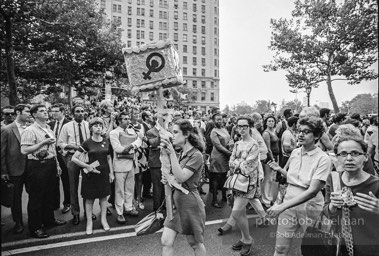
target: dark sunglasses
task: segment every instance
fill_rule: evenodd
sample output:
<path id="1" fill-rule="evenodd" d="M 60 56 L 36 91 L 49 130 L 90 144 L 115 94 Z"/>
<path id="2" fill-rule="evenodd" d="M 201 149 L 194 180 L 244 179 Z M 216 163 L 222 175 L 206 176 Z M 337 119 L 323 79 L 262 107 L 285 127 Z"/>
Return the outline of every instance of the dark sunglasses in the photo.
<path id="1" fill-rule="evenodd" d="M 16 115 L 15 113 L 4 113 L 5 116 Z"/>

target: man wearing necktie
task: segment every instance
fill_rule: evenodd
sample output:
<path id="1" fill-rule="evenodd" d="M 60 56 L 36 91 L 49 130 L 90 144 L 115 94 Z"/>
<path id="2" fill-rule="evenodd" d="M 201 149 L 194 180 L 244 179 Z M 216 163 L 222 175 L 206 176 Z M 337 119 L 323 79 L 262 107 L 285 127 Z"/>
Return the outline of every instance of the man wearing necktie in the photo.
<path id="1" fill-rule="evenodd" d="M 60 177 L 62 181 L 64 196 L 63 206 L 62 213 L 67 213 L 71 209 L 70 198 L 70 192 L 68 172 L 66 164 L 64 160 L 64 155 L 63 157 L 62 152 L 57 145 L 57 158 L 59 163 L 62 170 L 62 173 Z M 52 129 L 54 133 L 56 138 L 58 139 L 62 128 L 66 123 L 71 122 L 65 118 L 65 109 L 63 104 L 57 104 L 50 107 L 53 115 L 54 121 L 49 123 L 50 128 Z M 57 177 L 58 181 L 57 185 L 58 184 L 56 192 L 56 208 L 60 208 L 60 192 L 59 177 Z"/>
<path id="2" fill-rule="evenodd" d="M 11 207 L 12 217 L 15 223 L 13 231 L 17 234 L 22 233 L 24 229 L 22 217 L 22 197 L 23 187 L 25 183 L 25 173 L 27 157 L 21 153 L 21 148 L 20 144 L 21 140 L 21 133 L 26 129 L 26 123 L 30 117 L 30 108 L 28 105 L 20 104 L 15 107 L 15 112 L 17 116 L 15 122 L 5 126 L 1 131 L 1 178 L 13 184 L 14 186 L 13 206 Z"/>
<path id="3" fill-rule="evenodd" d="M 80 216 L 80 211 L 78 195 L 80 167 L 71 161 L 71 159 L 76 150 L 81 146 L 84 141 L 90 138 L 90 134 L 88 122 L 84 121 L 84 108 L 79 105 L 72 107 L 72 113 L 75 119 L 63 125 L 60 133 L 58 141 L 58 145 L 62 153 L 65 157 L 65 161 L 67 166 L 68 172 L 70 191 L 71 212 L 73 216 L 72 223 L 77 226 L 80 222 L 79 214 Z M 96 218 L 94 214 L 92 219 Z M 83 203 L 84 206 L 84 200 Z"/>

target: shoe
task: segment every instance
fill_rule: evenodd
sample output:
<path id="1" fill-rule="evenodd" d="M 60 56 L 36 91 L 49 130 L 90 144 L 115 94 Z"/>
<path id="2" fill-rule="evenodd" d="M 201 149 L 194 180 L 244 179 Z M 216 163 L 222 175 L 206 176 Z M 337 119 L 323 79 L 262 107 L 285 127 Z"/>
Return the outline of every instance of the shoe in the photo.
<path id="1" fill-rule="evenodd" d="M 123 214 L 128 215 L 133 217 L 137 217 L 139 214 L 139 212 L 137 210 L 133 209 L 129 211 L 125 211 L 125 213 Z"/>
<path id="2" fill-rule="evenodd" d="M 49 233 L 48 235 L 45 230 L 41 229 L 39 229 L 31 233 L 32 237 L 38 238 L 41 239 L 49 237 Z"/>
<path id="3" fill-rule="evenodd" d="M 232 245 L 232 249 L 236 251 L 239 251 L 243 248 L 241 247 L 245 244 L 243 242 L 239 240 L 238 242 Z"/>
<path id="4" fill-rule="evenodd" d="M 22 223 L 16 223 L 13 229 L 14 234 L 19 234 L 23 232 L 24 231 L 24 227 Z"/>
<path id="5" fill-rule="evenodd" d="M 145 209 L 144 203 L 143 205 L 140 201 L 140 203 L 138 203 L 138 208 L 142 210 Z"/>
<path id="6" fill-rule="evenodd" d="M 122 215 L 118 215 L 117 220 L 118 223 L 121 224 L 125 224 L 126 222 L 126 220 L 124 216 Z"/>
<path id="7" fill-rule="evenodd" d="M 250 244 L 243 244 L 242 248 L 240 252 L 240 255 L 243 256 L 247 256 L 251 254 L 253 248 L 252 243 Z"/>
<path id="8" fill-rule="evenodd" d="M 109 231 L 110 229 L 110 227 L 107 223 L 106 225 L 102 225 L 104 231 Z"/>
<path id="9" fill-rule="evenodd" d="M 80 223 L 80 219 L 79 215 L 74 215 L 73 219 L 72 220 L 73 225 L 78 225 Z"/>
<path id="10" fill-rule="evenodd" d="M 67 206 L 66 204 L 62 210 L 62 214 L 64 214 L 70 211 L 71 207 L 70 203 L 69 205 L 68 203 Z"/>
<path id="11" fill-rule="evenodd" d="M 52 227 L 65 225 L 67 222 L 63 220 L 57 219 L 54 220 L 54 221 L 46 225 L 46 227 Z"/>
<path id="12" fill-rule="evenodd" d="M 212 205 L 213 207 L 218 208 L 222 208 L 218 202 L 213 202 Z"/>
<path id="13" fill-rule="evenodd" d="M 232 229 L 230 228 L 226 230 L 222 229 L 222 228 L 221 226 L 218 230 L 219 233 L 217 234 L 220 236 L 224 235 L 230 232 Z"/>
<path id="14" fill-rule="evenodd" d="M 110 209 L 108 208 L 107 207 L 106 215 L 108 216 L 112 215 L 112 213 Z"/>

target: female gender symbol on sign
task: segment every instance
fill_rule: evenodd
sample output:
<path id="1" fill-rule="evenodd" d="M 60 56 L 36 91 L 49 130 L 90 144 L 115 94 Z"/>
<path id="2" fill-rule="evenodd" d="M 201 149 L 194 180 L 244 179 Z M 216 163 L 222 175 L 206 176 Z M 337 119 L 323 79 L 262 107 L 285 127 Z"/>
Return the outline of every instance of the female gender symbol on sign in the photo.
<path id="1" fill-rule="evenodd" d="M 147 79 L 151 80 L 151 75 L 150 77 L 151 72 L 159 72 L 165 65 L 165 60 L 163 56 L 159 53 L 155 52 L 156 53 L 152 53 L 147 57 L 146 62 L 146 67 L 148 68 L 148 72 L 147 73 L 143 72 L 142 74 L 144 75 L 143 79 L 147 80 Z M 159 62 L 156 60 L 151 58 L 156 57 L 160 58 L 161 62 L 159 65 Z"/>

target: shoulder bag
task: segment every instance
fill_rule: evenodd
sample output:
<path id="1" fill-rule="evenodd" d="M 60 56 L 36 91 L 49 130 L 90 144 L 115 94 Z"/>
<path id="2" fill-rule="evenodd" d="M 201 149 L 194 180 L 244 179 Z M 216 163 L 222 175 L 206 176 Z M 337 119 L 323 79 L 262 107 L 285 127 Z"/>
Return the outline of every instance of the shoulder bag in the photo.
<path id="1" fill-rule="evenodd" d="M 136 235 L 139 236 L 151 234 L 156 232 L 160 230 L 163 226 L 165 218 L 164 218 L 162 213 L 160 213 L 164 204 L 165 200 L 163 202 L 159 208 L 146 216 L 136 224 L 134 230 L 135 228 Z"/>
<path id="2" fill-rule="evenodd" d="M 88 163 L 89 163 L 89 159 L 88 152 L 81 146 L 79 146 L 79 147 L 82 152 L 79 151 L 79 153 L 81 154 L 77 155 L 77 159 L 81 161 L 81 162 Z"/>
<path id="3" fill-rule="evenodd" d="M 248 191 L 249 186 L 250 182 L 250 177 L 247 175 L 242 174 L 240 169 L 238 168 L 234 173 L 234 174 L 228 177 L 224 185 L 224 188 L 230 189 L 234 191 L 239 192 L 247 193 Z"/>

